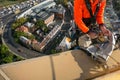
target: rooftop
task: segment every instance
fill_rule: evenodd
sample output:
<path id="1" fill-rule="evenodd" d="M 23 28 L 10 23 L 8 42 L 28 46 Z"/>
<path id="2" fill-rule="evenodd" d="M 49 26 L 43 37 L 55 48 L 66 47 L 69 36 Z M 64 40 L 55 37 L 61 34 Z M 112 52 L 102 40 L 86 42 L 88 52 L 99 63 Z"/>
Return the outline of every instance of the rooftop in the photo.
<path id="1" fill-rule="evenodd" d="M 59 5 L 55 7 L 49 9 L 49 11 L 61 14 L 63 14 L 65 11 L 64 7 L 61 5 Z"/>
<path id="2" fill-rule="evenodd" d="M 96 78 L 95 80 L 115 80 L 120 80 L 120 75 L 119 77 L 120 71 L 115 72 L 115 70 L 119 70 L 120 66 L 116 66 L 119 64 L 117 63 L 113 59 L 109 58 L 108 62 L 105 64 L 109 67 L 107 69 L 102 67 L 101 65 L 96 64 L 96 62 L 94 61 L 83 52 L 79 50 L 72 50 L 74 51 L 69 51 L 58 54 L 41 57 L 35 58 L 13 63 L 2 65 L 0 67 L 0 74 L 3 76 L 0 76 L 0 80 L 4 80 L 3 78 L 10 78 L 5 80 L 84 80 L 87 79 Z M 116 59 L 118 61 L 120 61 L 120 57 L 119 59 L 120 54 L 120 50 L 116 50 L 112 55 L 112 57 Z M 113 77 L 109 79 L 108 79 L 109 77 Z M 102 77 L 104 78 L 101 78 Z"/>
<path id="3" fill-rule="evenodd" d="M 52 15 L 54 14 L 52 13 L 48 13 L 44 11 L 42 11 L 38 14 L 36 15 L 43 20 L 44 20 L 51 16 Z"/>
<path id="4" fill-rule="evenodd" d="M 45 1 L 40 4 L 40 5 L 33 9 L 32 8 L 33 12 L 37 13 L 41 11 L 42 9 L 51 7 L 56 5 L 56 3 L 52 0 L 47 0 L 49 1 Z"/>

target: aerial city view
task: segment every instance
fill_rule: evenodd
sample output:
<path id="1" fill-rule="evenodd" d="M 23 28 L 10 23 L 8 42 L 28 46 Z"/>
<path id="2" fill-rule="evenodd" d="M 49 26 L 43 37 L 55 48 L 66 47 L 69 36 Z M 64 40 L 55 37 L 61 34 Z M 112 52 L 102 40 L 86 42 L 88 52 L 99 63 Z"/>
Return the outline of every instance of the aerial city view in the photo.
<path id="1" fill-rule="evenodd" d="M 0 80 L 120 80 L 120 57 L 119 59 L 120 53 L 120 0 L 0 0 Z"/>

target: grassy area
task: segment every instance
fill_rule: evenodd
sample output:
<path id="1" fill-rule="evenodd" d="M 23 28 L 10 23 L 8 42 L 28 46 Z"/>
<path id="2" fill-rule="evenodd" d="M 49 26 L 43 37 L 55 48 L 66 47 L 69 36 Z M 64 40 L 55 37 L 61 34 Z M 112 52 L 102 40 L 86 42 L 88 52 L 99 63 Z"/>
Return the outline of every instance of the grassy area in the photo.
<path id="1" fill-rule="evenodd" d="M 15 55 L 9 51 L 8 47 L 2 44 L 0 44 L 0 66 L 2 64 L 9 63 L 17 61 L 19 61 L 24 60 L 20 57 Z"/>
<path id="2" fill-rule="evenodd" d="M 7 6 L 14 4 L 16 4 L 23 1 L 27 1 L 25 0 L 0 0 L 0 7 Z"/>

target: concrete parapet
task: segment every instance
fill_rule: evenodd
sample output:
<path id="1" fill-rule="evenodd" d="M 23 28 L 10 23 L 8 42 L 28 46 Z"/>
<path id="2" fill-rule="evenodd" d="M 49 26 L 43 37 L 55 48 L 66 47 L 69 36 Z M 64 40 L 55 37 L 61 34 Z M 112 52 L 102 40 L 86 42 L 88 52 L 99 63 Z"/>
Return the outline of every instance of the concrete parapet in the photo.
<path id="1" fill-rule="evenodd" d="M 118 50 L 114 51 L 111 57 L 106 64 L 106 65 L 99 64 L 95 61 L 94 61 L 82 51 L 78 50 L 72 50 L 74 51 L 69 51 L 58 54 L 46 56 L 32 59 L 30 59 L 18 62 L 8 64 L 0 66 L 3 72 L 12 80 L 82 80 L 98 78 L 107 74 L 110 74 L 114 72 L 119 70 L 120 68 L 119 64 L 120 60 L 119 55 L 120 57 L 120 51 Z M 113 79 L 108 79 L 111 80 Z M 113 58 L 115 59 L 112 59 Z"/>

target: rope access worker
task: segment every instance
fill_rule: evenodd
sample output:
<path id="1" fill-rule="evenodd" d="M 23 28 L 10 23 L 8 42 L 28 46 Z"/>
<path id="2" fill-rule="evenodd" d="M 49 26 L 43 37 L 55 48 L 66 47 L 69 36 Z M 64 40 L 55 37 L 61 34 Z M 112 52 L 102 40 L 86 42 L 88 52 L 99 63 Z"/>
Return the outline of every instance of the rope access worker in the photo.
<path id="1" fill-rule="evenodd" d="M 104 21 L 104 11 L 106 4 L 106 0 L 75 0 L 74 3 L 74 19 L 76 24 L 80 30 L 84 33 L 89 35 L 91 39 L 93 39 L 98 35 L 93 31 L 92 30 L 93 26 L 90 25 L 94 24 L 97 24 L 102 33 L 106 36 L 110 36 L 111 34 L 111 33 L 106 27 Z"/>

